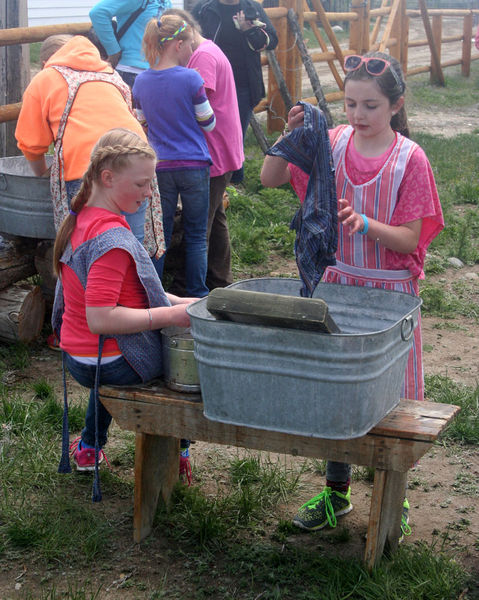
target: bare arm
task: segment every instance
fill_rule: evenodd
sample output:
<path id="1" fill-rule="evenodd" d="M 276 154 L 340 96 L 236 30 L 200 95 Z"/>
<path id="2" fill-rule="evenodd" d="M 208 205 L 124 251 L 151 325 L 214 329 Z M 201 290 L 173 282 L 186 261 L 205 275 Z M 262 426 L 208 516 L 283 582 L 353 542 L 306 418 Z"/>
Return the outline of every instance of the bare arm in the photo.
<path id="1" fill-rule="evenodd" d="M 120 306 L 108 307 L 86 307 L 86 315 L 89 328 L 93 334 L 115 335 L 136 333 L 153 329 L 159 329 L 170 326 L 189 327 L 190 320 L 185 307 L 197 298 L 177 298 L 186 302 L 177 303 L 169 307 L 158 307 L 147 309 L 137 309 Z"/>
<path id="2" fill-rule="evenodd" d="M 399 253 L 408 254 L 414 251 L 417 247 L 421 233 L 422 223 L 422 219 L 418 219 L 399 226 L 391 226 L 368 217 L 368 225 L 367 236 L 389 249 Z M 353 210 L 347 200 L 339 198 L 338 203 L 339 208 L 338 215 L 338 219 L 344 227 L 349 228 L 349 235 L 362 231 L 365 225 L 363 217 L 358 213 Z"/>
<path id="3" fill-rule="evenodd" d="M 277 187 L 290 181 L 291 175 L 287 161 L 281 157 L 266 155 L 265 157 L 260 176 L 262 185 L 266 187 Z M 288 120 L 287 124 L 290 131 L 298 127 L 302 126 L 304 119 L 304 109 L 300 106 L 293 106 L 288 114 Z M 279 142 L 283 137 L 282 133 L 275 144 Z"/>

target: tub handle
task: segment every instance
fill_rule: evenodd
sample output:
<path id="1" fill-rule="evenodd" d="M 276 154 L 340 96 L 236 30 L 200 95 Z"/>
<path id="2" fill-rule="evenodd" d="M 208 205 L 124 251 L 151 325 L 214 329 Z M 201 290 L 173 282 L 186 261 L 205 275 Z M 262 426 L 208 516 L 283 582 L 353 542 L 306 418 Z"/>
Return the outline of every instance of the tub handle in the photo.
<path id="1" fill-rule="evenodd" d="M 2 191 L 4 191 L 8 188 L 7 179 L 3 173 L 0 173 L 0 190 Z"/>
<path id="2" fill-rule="evenodd" d="M 176 347 L 177 345 L 177 340 L 173 339 L 170 339 L 170 343 L 172 347 Z"/>
<path id="3" fill-rule="evenodd" d="M 406 342 L 410 340 L 412 336 L 414 329 L 414 325 L 413 316 L 409 315 L 402 321 L 401 326 L 401 336 L 402 340 Z M 406 329 L 409 328 L 409 330 Z"/>

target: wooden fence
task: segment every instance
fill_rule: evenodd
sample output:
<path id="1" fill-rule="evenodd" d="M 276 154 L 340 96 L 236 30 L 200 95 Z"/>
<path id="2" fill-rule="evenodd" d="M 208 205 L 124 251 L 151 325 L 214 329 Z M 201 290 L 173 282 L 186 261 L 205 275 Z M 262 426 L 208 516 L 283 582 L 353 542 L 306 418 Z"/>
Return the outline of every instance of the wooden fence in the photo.
<path id="1" fill-rule="evenodd" d="M 342 101 L 344 85 L 343 56 L 375 50 L 387 52 L 399 60 L 406 76 L 429 72 L 432 83 L 444 84 L 443 69 L 455 65 L 460 65 L 462 74 L 467 77 L 470 73 L 471 61 L 479 59 L 479 52 L 472 52 L 474 15 L 479 15 L 479 9 L 427 9 L 425 0 L 418 0 L 418 9 L 407 9 L 406 0 L 383 0 L 379 8 L 370 8 L 370 0 L 351 0 L 351 10 L 347 12 L 326 12 L 320 0 L 279 0 L 279 6 L 265 8 L 278 33 L 279 43 L 274 53 L 265 53 L 262 60 L 268 72 L 268 95 L 255 108 L 256 113 L 267 111 L 268 131 L 282 130 L 288 104 L 301 99 L 314 103 Z M 18 154 L 12 128 L 20 110 L 22 93 L 28 81 L 14 75 L 11 71 L 15 66 L 15 73 L 25 72 L 29 53 L 18 54 L 18 48 L 29 48 L 23 45 L 44 40 L 48 36 L 59 33 L 81 34 L 89 29 L 90 23 L 82 23 L 32 27 L 21 27 L 21 19 L 16 22 L 14 17 L 25 12 L 26 0 L 9 0 L 8 5 L 12 18 L 5 20 L 7 28 L 0 30 L 0 64 L 7 67 L 0 70 L 0 89 L 8 91 L 4 96 L 6 102 L 0 106 L 0 151 L 1 155 Z M 408 66 L 409 59 L 419 47 L 428 47 L 430 58 L 422 65 Z M 412 19 L 420 20 L 425 36 L 419 39 L 409 39 L 410 25 Z M 458 44 L 457 57 L 444 61 L 440 60 L 444 44 Z M 349 23 L 349 37 L 340 41 L 334 29 L 336 23 Z M 462 22 L 461 33 L 453 35 L 445 35 L 449 19 Z M 301 41 L 306 32 L 311 37 L 309 46 L 317 46 L 308 51 Z M 326 67 L 328 83 L 323 85 L 314 73 L 324 72 Z M 304 77 L 305 68 L 311 83 Z M 10 129 L 5 134 L 5 125 L 10 125 Z M 9 56 L 17 56 L 15 61 L 9 60 Z M 305 79 L 308 87 L 302 86 Z M 7 27 L 11 22 L 16 26 Z M 315 93 L 311 97 L 311 87 Z"/>

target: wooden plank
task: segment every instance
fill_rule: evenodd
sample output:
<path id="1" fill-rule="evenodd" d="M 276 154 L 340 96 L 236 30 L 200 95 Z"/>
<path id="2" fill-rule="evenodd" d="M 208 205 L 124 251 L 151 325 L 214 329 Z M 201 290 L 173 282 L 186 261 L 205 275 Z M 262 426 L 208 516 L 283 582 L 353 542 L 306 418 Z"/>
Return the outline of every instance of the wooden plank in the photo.
<path id="1" fill-rule="evenodd" d="M 22 103 L 19 102 L 11 104 L 0 106 L 0 124 L 8 121 L 12 121 L 18 119 Z"/>
<path id="2" fill-rule="evenodd" d="M 430 441 L 432 436 L 437 435 L 441 432 L 460 410 L 458 406 L 426 401 L 420 402 L 413 400 L 402 399 L 399 404 L 372 429 L 368 434 L 394 437 L 405 436 L 409 439 L 424 441 Z M 162 380 L 156 380 L 155 382 L 141 386 L 121 387 L 105 386 L 100 389 L 101 396 L 105 398 L 114 398 L 169 406 L 172 410 L 179 404 L 184 407 L 189 407 L 194 402 L 197 412 L 202 413 L 201 395 L 176 392 L 167 388 Z"/>
<path id="3" fill-rule="evenodd" d="M 317 14 L 325 32 L 332 46 L 336 56 L 342 67 L 344 62 L 343 52 L 334 32 L 331 27 L 330 23 L 322 5 L 321 0 L 311 0 L 312 7 L 313 7 Z"/>
<path id="4" fill-rule="evenodd" d="M 323 39 L 319 28 L 316 23 L 317 16 L 316 13 L 312 13 L 315 18 L 310 21 L 310 26 L 319 44 L 323 54 L 329 54 L 329 58 L 327 59 L 328 65 L 338 86 L 340 90 L 344 90 L 344 82 L 335 65 L 334 60 L 336 57 L 335 53 L 328 53 L 327 45 Z M 303 12 L 304 16 L 306 13 L 305 11 L 309 8 L 306 0 L 303 0 Z M 313 53 L 309 53 L 313 62 L 315 62 L 315 58 L 313 57 Z"/>
<path id="5" fill-rule="evenodd" d="M 254 114 L 252 114 L 250 120 L 250 125 L 252 129 L 258 143 L 264 154 L 268 151 L 269 145 L 267 139 L 260 124 L 256 118 Z"/>
<path id="6" fill-rule="evenodd" d="M 20 44 L 27 44 L 42 41 L 51 35 L 62 34 L 66 34 L 79 35 L 87 33 L 91 28 L 91 22 L 85 23 L 73 23 L 53 25 L 47 25 L 31 27 L 14 27 L 11 25 L 7 29 L 0 30 L 0 46 L 4 46 Z"/>
<path id="7" fill-rule="evenodd" d="M 422 19 L 429 45 L 431 54 L 431 82 L 435 83 L 442 86 L 445 86 L 445 81 L 441 66 L 439 53 L 435 43 L 431 25 L 429 21 L 428 11 L 425 0 L 418 0 Z"/>
<path id="8" fill-rule="evenodd" d="M 19 102 L 30 79 L 30 70 L 29 47 L 17 45 L 13 47 L 0 49 L 0 105 L 7 105 Z M 27 0 L 10 0 L 0 5 L 0 20 L 4 27 L 14 28 L 26 25 L 27 21 Z M 0 156 L 14 156 L 21 153 L 17 146 L 14 134 L 15 128 L 15 122 L 6 122 L 0 125 Z"/>
<path id="9" fill-rule="evenodd" d="M 382 21 L 382 17 L 389 15 L 391 8 L 390 10 L 389 4 L 390 0 L 382 0 L 381 7 L 378 9 L 374 9 L 370 11 L 370 17 L 376 17 L 376 19 L 372 31 L 370 35 L 370 47 L 376 43 Z"/>
<path id="10" fill-rule="evenodd" d="M 135 483 L 134 506 L 134 542 L 139 542 L 150 533 L 160 496 L 164 503 L 168 504 L 175 484 L 178 480 L 179 472 L 179 439 L 140 433 L 136 435 L 135 446 Z"/>
<path id="11" fill-rule="evenodd" d="M 266 53 L 268 60 L 269 65 L 273 73 L 277 83 L 278 88 L 284 103 L 287 113 L 293 107 L 293 103 L 282 72 L 274 51 L 268 50 Z"/>
<path id="12" fill-rule="evenodd" d="M 142 393 L 134 393 L 135 400 L 131 400 L 105 395 L 113 388 L 100 388 L 100 399 L 122 429 L 138 432 L 177 437 L 187 437 L 212 443 L 238 446 L 279 453 L 313 457 L 320 457 L 338 461 L 349 462 L 360 465 L 405 471 L 424 454 L 432 444 L 435 438 L 428 433 L 421 438 L 416 432 L 417 439 L 412 439 L 414 432 L 409 437 L 402 439 L 390 431 L 390 435 L 374 434 L 375 429 L 364 437 L 347 440 L 332 440 L 226 424 L 204 418 L 202 404 L 169 398 L 156 402 L 142 401 Z M 434 420 L 431 427 L 437 422 L 436 429 L 439 433 L 445 425 L 443 420 Z M 417 419 L 411 419 L 411 425 L 417 429 Z"/>
<path id="13" fill-rule="evenodd" d="M 389 17 L 384 30 L 383 34 L 382 39 L 379 45 L 379 51 L 384 52 L 388 47 L 388 43 L 391 36 L 396 19 L 398 15 L 400 4 L 400 0 L 394 0 L 390 12 Z"/>
<path id="14" fill-rule="evenodd" d="M 309 76 L 314 93 L 317 99 L 318 104 L 325 116 L 328 127 L 333 127 L 333 120 L 323 92 L 317 72 L 307 50 L 299 25 L 294 12 L 290 9 L 288 12 L 288 22 L 292 30 L 296 36 L 296 44 L 298 48 L 304 65 Z"/>
<path id="15" fill-rule="evenodd" d="M 375 566 L 381 557 L 386 545 L 392 550 L 396 549 L 400 533 L 403 500 L 405 496 L 407 473 L 402 473 L 377 469 L 376 468 L 372 495 L 365 552 L 365 563 L 370 570 Z"/>
<path id="16" fill-rule="evenodd" d="M 461 74 L 465 77 L 470 77 L 471 57 L 471 38 L 473 27 L 473 17 L 472 13 L 464 17 L 463 26 L 462 56 L 462 63 Z"/>

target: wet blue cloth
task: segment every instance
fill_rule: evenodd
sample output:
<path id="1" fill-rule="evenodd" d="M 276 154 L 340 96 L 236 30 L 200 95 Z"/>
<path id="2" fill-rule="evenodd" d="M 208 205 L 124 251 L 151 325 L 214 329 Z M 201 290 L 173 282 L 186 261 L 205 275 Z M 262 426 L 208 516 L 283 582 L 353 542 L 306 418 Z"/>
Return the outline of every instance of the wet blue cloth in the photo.
<path id="1" fill-rule="evenodd" d="M 296 230 L 295 251 L 296 260 L 302 282 L 301 297 L 311 297 L 327 266 L 336 264 L 335 256 L 338 240 L 337 203 L 334 166 L 328 132 L 326 119 L 320 109 L 307 103 L 297 102 L 304 107 L 304 127 L 295 129 L 267 151 L 268 155 L 281 157 L 300 168 L 310 176 L 305 199 L 292 221 L 290 228 Z"/>

